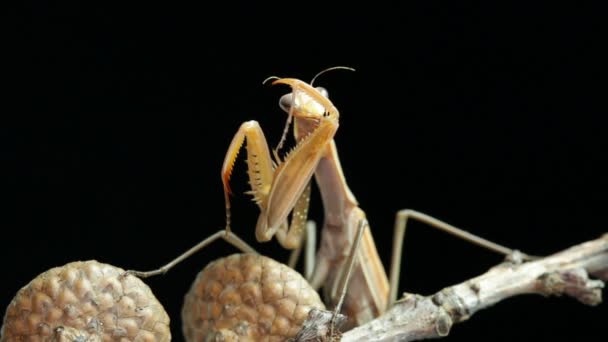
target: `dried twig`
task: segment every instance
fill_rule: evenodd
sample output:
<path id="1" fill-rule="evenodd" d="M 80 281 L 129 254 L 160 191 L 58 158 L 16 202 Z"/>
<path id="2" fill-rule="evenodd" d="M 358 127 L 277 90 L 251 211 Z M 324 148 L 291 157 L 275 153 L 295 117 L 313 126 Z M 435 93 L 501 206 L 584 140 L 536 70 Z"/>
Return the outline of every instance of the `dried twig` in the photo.
<path id="1" fill-rule="evenodd" d="M 601 292 L 604 285 L 603 281 L 608 280 L 608 233 L 601 238 L 577 245 L 556 254 L 533 261 L 519 264 L 509 261 L 496 266 L 480 276 L 444 289 L 433 295 L 427 297 L 411 294 L 407 294 L 392 308 L 380 317 L 366 324 L 344 333 L 342 341 L 348 342 L 359 341 L 409 341 L 447 336 L 453 324 L 467 320 L 477 311 L 491 306 L 509 297 L 524 294 L 540 294 L 546 296 L 554 296 L 568 295 L 587 305 L 597 305 L 602 301 Z M 602 279 L 598 280 L 589 279 L 588 275 Z"/>

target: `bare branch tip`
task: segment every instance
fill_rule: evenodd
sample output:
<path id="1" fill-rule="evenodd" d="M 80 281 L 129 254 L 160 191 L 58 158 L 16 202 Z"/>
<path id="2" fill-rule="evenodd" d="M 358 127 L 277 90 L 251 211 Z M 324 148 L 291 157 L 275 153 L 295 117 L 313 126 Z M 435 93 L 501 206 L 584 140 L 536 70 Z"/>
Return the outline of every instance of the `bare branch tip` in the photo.
<path id="1" fill-rule="evenodd" d="M 539 278 L 539 290 L 543 295 L 550 296 L 556 296 L 567 295 L 572 297 L 584 304 L 594 306 L 602 302 L 602 290 L 604 283 L 600 280 L 590 280 L 585 269 L 579 268 L 561 271 L 557 271 L 543 274 Z"/>

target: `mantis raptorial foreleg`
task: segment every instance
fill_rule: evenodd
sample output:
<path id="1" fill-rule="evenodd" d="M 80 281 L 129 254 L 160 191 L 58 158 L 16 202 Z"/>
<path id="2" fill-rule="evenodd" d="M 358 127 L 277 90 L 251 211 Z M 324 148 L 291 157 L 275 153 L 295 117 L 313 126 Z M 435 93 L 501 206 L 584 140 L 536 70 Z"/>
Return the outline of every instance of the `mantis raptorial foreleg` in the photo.
<path id="1" fill-rule="evenodd" d="M 276 233 L 278 241 L 286 248 L 292 248 L 301 246 L 301 241 L 304 237 L 306 221 L 307 220 L 310 200 L 311 186 L 310 180 L 304 190 L 297 200 L 292 213 L 291 222 L 289 229 L 279 229 Z"/>
<path id="2" fill-rule="evenodd" d="M 268 217 L 269 201 L 275 175 L 275 170 L 266 139 L 260 126 L 256 121 L 249 121 L 242 124 L 232 140 L 226 155 L 221 172 L 224 190 L 226 209 L 226 232 L 230 232 L 231 215 L 229 197 L 231 193 L 229 182 L 238 153 L 244 142 L 247 141 L 247 149 L 248 155 L 247 159 L 249 182 L 252 190 L 247 193 L 252 195 L 253 199 L 260 208 L 261 212 L 256 229 L 256 237 L 258 241 L 268 241 L 275 234 L 283 247 L 291 249 L 298 247 L 301 241 L 306 221 L 310 198 L 310 180 L 294 204 L 291 224 L 288 229 L 286 220 L 277 225 L 269 225 L 267 221 Z"/>
<path id="3" fill-rule="evenodd" d="M 431 216 L 420 212 L 408 209 L 397 211 L 395 222 L 390 274 L 390 287 L 388 307 L 391 307 L 396 301 L 401 269 L 401 264 L 403 245 L 407 224 L 410 218 L 426 224 L 431 227 L 447 233 L 479 246 L 503 255 L 508 256 L 513 255 L 514 250 L 483 238 L 456 227 Z M 522 253 L 521 255 L 524 260 L 529 260 L 535 257 L 528 255 Z"/>
<path id="4" fill-rule="evenodd" d="M 226 231 L 229 232 L 231 223 L 230 200 L 231 191 L 229 182 L 234 166 L 237 157 L 241 147 L 247 138 L 248 160 L 247 158 L 249 181 L 252 189 L 249 193 L 253 195 L 253 200 L 260 206 L 266 201 L 270 190 L 270 184 L 272 183 L 274 168 L 269 149 L 266 139 L 261 128 L 257 122 L 252 120 L 242 123 L 232 140 L 226 153 L 221 172 L 225 198 L 226 214 Z"/>

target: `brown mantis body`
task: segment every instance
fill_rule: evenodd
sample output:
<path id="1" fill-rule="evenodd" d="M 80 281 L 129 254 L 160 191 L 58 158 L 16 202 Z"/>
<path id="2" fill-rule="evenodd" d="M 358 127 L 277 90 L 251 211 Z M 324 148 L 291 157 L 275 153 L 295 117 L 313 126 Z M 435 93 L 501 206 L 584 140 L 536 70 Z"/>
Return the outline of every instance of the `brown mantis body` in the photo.
<path id="1" fill-rule="evenodd" d="M 323 286 L 328 306 L 334 306 L 349 317 L 348 327 L 362 324 L 382 314 L 396 299 L 399 276 L 402 245 L 407 221 L 410 217 L 484 247 L 506 255 L 512 254 L 512 250 L 478 237 L 424 214 L 409 210 L 398 211 L 396 219 L 390 280 L 387 276 L 379 256 L 364 213 L 359 207 L 345 180 L 338 156 L 336 145 L 333 139 L 339 125 L 339 112 L 328 98 L 324 89 L 315 87 L 296 79 L 278 79 L 272 83 L 292 86 L 292 92 L 281 98 L 280 105 L 289 114 L 288 125 L 293 120 L 295 138 L 297 145 L 282 161 L 274 150 L 274 162 L 261 128 L 254 120 L 243 123 L 235 135 L 227 152 L 222 169 L 226 206 L 226 233 L 218 232 L 161 268 L 151 272 L 132 272 L 144 277 L 167 272 L 170 268 L 216 239 L 223 238 L 245 252 L 254 252 L 251 248 L 232 233 L 230 227 L 229 181 L 237 155 L 243 143 L 247 140 L 248 170 L 252 196 L 260 209 L 260 214 L 256 227 L 256 239 L 261 242 L 270 240 L 275 234 L 282 247 L 299 250 L 304 234 L 310 196 L 310 183 L 314 174 L 322 197 L 325 218 L 314 270 L 308 280 L 315 290 Z M 288 227 L 287 218 L 292 211 L 291 223 Z M 344 291 L 348 282 L 349 292 Z"/>
<path id="2" fill-rule="evenodd" d="M 229 231 L 229 188 L 227 184 L 237 152 L 246 136 L 248 140 L 248 157 L 250 181 L 254 197 L 261 210 L 256 232 L 259 241 L 268 241 L 275 232 L 279 241 L 284 247 L 293 248 L 300 246 L 310 193 L 310 182 L 313 172 L 323 200 L 325 219 L 322 231 L 321 242 L 313 275 L 309 280 L 315 290 L 322 286 L 330 305 L 341 305 L 341 289 L 349 281 L 349 290 L 343 302 L 342 310 L 350 319 L 350 326 L 362 324 L 382 314 L 396 299 L 403 237 L 408 219 L 413 218 L 487 248 L 508 255 L 512 250 L 478 237 L 424 214 L 410 210 L 401 210 L 396 219 L 390 283 L 380 259 L 370 229 L 364 229 L 360 245 L 356 246 L 354 242 L 358 227 L 363 221 L 367 227 L 366 215 L 360 208 L 344 177 L 333 138 L 338 127 L 339 112 L 327 97 L 325 89 L 317 88 L 296 79 L 278 79 L 272 84 L 289 84 L 293 91 L 281 98 L 280 105 L 289 114 L 288 123 L 294 118 L 294 134 L 297 145 L 284 161 L 277 160 L 278 168 L 270 169 L 272 163 L 265 139 L 257 123 L 251 122 L 244 124 L 236 135 L 228 151 L 222 171 L 227 203 L 227 231 Z M 347 277 L 349 251 L 357 249 L 352 273 Z M 288 230 L 286 218 L 293 209 L 292 224 Z"/>

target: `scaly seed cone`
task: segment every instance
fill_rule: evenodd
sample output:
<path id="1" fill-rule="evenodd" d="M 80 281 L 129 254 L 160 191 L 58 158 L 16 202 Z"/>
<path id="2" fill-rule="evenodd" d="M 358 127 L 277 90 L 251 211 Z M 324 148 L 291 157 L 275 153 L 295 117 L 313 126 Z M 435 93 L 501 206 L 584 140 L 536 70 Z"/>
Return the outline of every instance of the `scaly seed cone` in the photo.
<path id="1" fill-rule="evenodd" d="M 284 341 L 295 336 L 301 328 L 311 308 L 325 309 L 318 294 L 298 272 L 267 257 L 250 254 L 235 254 L 210 263 L 197 277 L 186 297 L 182 312 L 183 329 L 186 340 L 190 342 L 209 341 Z"/>
<path id="2" fill-rule="evenodd" d="M 149 287 L 138 278 L 131 275 L 125 275 L 122 269 L 95 261 L 69 263 L 62 267 L 53 268 L 41 274 L 20 290 L 8 307 L 0 335 L 0 342 L 26 341 L 89 342 L 115 341 L 162 342 L 170 341 L 169 317 L 162 306 L 153 295 Z"/>

